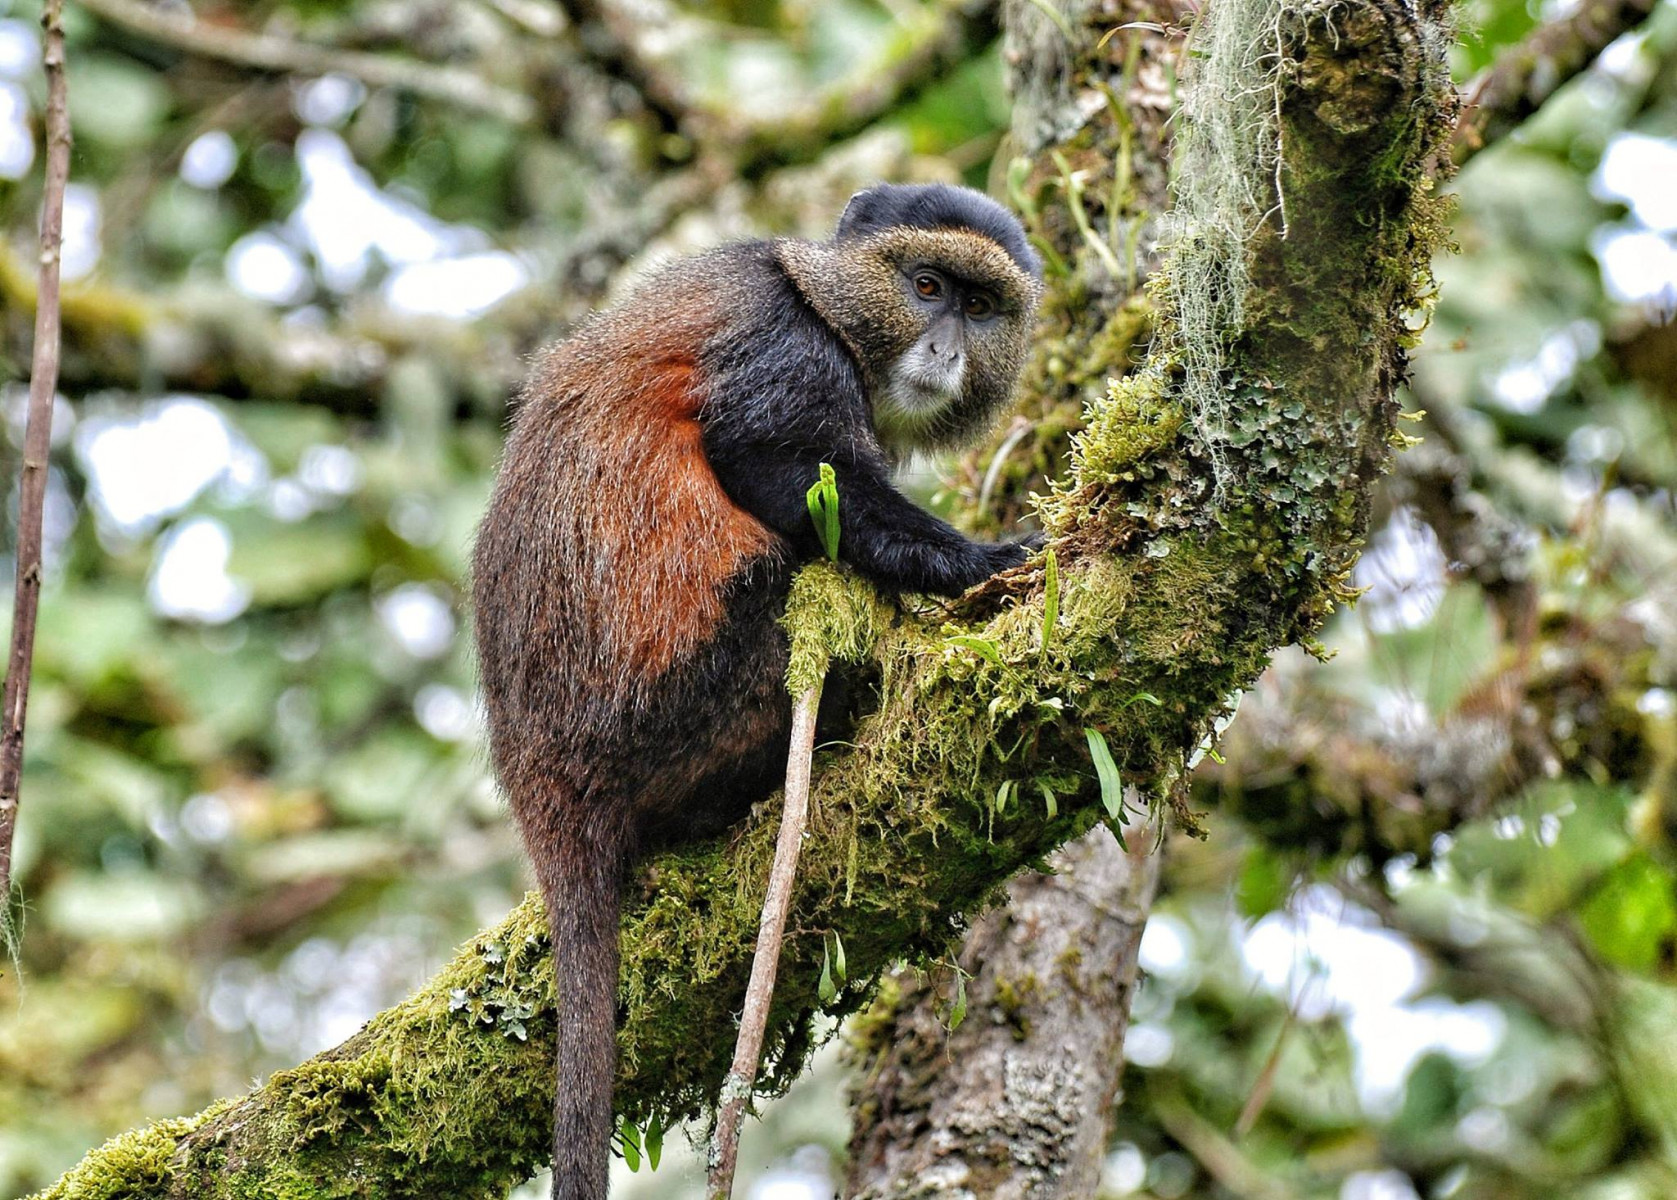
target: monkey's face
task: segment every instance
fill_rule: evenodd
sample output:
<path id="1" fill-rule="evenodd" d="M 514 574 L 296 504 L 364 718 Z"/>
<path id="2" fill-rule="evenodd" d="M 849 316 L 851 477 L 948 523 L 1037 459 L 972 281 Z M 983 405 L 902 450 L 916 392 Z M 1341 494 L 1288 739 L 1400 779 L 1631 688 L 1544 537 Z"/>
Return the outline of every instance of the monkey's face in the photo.
<path id="1" fill-rule="evenodd" d="M 797 244 L 781 251 L 792 260 L 802 288 L 856 354 L 869 392 L 876 430 L 886 447 L 896 452 L 966 445 L 985 429 L 1008 401 L 1025 358 L 1040 285 L 995 241 L 971 230 L 898 227 L 825 245 Z"/>
<path id="2" fill-rule="evenodd" d="M 936 261 L 909 261 L 899 266 L 905 303 L 920 332 L 892 362 L 873 406 L 877 429 L 886 441 L 914 446 L 939 441 L 939 427 L 953 418 L 982 417 L 984 412 L 962 413 L 964 407 L 988 408 L 987 402 L 963 406 L 969 391 L 969 373 L 975 365 L 999 357 L 987 344 L 1005 324 L 1000 300 L 994 288 L 952 272 Z M 1001 369 L 1006 370 L 1007 347 L 1001 347 Z"/>
<path id="3" fill-rule="evenodd" d="M 887 446 L 900 451 L 965 444 L 975 438 L 1007 403 L 1024 361 L 1038 287 L 998 245 L 981 235 L 962 230 L 895 229 L 850 244 L 868 297 L 880 296 L 879 306 L 854 330 L 857 341 L 872 347 L 875 365 L 870 383 L 876 429 Z"/>

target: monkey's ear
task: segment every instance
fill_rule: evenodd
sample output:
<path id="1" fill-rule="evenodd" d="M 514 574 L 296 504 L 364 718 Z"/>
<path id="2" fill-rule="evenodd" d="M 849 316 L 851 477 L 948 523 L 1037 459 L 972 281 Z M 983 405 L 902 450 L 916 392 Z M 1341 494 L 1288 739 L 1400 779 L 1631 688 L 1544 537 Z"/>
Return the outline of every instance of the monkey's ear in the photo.
<path id="1" fill-rule="evenodd" d="M 862 236 L 882 228 L 885 222 L 881 220 L 885 198 L 886 186 L 882 185 L 860 191 L 853 195 L 840 217 L 835 230 L 834 241 L 841 241 Z"/>

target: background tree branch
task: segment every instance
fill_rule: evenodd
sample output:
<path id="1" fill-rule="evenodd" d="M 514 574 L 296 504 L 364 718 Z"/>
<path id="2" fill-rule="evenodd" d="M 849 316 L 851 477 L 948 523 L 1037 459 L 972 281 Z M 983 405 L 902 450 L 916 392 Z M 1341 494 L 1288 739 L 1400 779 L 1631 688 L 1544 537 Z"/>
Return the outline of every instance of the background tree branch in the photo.
<path id="1" fill-rule="evenodd" d="M 1614 40 L 1642 24 L 1654 9 L 1655 0 L 1599 0 L 1580 4 L 1576 10 L 1533 31 L 1519 46 L 1498 56 L 1496 63 L 1472 86 L 1450 147 L 1458 166 L 1532 116 L 1555 91 L 1589 67 Z"/>
<path id="2" fill-rule="evenodd" d="M 201 21 L 175 7 L 151 6 L 135 0 L 85 0 L 83 8 L 132 32 L 192 54 L 272 72 L 318 75 L 341 72 L 374 87 L 389 87 L 482 112 L 514 124 L 530 123 L 537 110 L 527 95 L 495 85 L 476 73 L 460 68 L 400 59 L 392 56 L 337 49 L 267 34 L 251 33 Z"/>

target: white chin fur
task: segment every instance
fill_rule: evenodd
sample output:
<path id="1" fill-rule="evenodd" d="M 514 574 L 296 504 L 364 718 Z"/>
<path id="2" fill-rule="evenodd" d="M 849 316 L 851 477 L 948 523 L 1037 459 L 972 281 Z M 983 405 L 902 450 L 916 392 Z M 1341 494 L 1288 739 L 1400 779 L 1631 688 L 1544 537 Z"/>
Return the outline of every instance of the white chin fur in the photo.
<path id="1" fill-rule="evenodd" d="M 888 390 L 888 399 L 902 414 L 931 418 L 961 395 L 964 360 L 937 361 L 916 346 L 905 353 L 892 370 Z"/>
<path id="2" fill-rule="evenodd" d="M 937 422 L 940 417 L 961 395 L 965 360 L 950 363 L 937 361 L 916 346 L 903 355 L 893 369 L 883 395 L 875 402 L 875 423 L 882 438 L 888 445 L 912 447 L 920 445 L 924 436 Z"/>

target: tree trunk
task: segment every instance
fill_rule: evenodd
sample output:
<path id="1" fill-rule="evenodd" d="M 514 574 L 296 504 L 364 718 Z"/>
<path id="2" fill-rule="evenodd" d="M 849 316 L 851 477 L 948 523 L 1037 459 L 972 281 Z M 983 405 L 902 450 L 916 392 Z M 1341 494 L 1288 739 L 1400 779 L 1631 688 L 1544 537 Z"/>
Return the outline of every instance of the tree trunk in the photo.
<path id="1" fill-rule="evenodd" d="M 1055 855 L 1060 874 L 1026 874 L 1009 885 L 1007 904 L 984 917 L 968 936 L 959 966 L 970 974 L 966 1017 L 952 1033 L 946 1027 L 951 992 L 900 974 L 901 997 L 863 1020 L 867 1042 L 861 1059 L 866 1088 L 859 1099 L 846 1194 L 861 1200 L 980 1196 L 997 1200 L 1076 1200 L 1095 1194 L 1124 1063 L 1123 1047 L 1136 975 L 1138 946 L 1158 877 L 1159 860 L 1147 831 L 1134 831 L 1127 854 L 1103 825 Z"/>
<path id="2" fill-rule="evenodd" d="M 952 998 L 910 969 L 895 974 L 895 1000 L 865 1019 L 869 1047 L 857 1096 L 848 1192 L 861 1197 L 937 1196 L 1078 1197 L 1094 1193 L 1120 1077 L 1138 945 L 1159 873 L 1156 857 L 1128 858 L 1102 826 L 1054 854 L 1050 873 L 1021 876 L 1008 887 L 1007 904 L 975 924 L 960 955 L 970 1009 L 967 1020 L 953 1036 L 943 1029 Z M 1158 225 L 1168 205 L 1170 82 L 1182 53 L 1179 26 L 1191 12 L 1174 0 L 1059 0 L 1054 6 L 1076 39 L 1029 0 L 1012 0 L 1005 9 L 1012 90 L 1017 99 L 1012 139 L 1043 176 L 1075 161 L 1085 224 L 1108 252 L 1098 252 L 1068 210 L 1040 230 L 1058 256 L 1077 270 L 1077 300 L 1047 318 L 1045 350 L 1034 359 L 1026 410 L 969 460 L 966 473 L 984 495 L 979 524 L 994 532 L 1030 509 L 1030 493 L 1046 490 L 1048 469 L 1063 461 L 1082 422 L 1090 382 L 1126 372 L 1121 347 L 1111 348 L 1086 373 L 1068 377 L 1061 367 L 1066 343 L 1090 352 L 1121 313 L 1133 319 L 1125 334 L 1130 346 L 1144 342 L 1152 322 L 1138 289 L 1158 266 Z"/>

